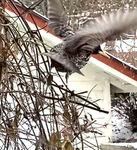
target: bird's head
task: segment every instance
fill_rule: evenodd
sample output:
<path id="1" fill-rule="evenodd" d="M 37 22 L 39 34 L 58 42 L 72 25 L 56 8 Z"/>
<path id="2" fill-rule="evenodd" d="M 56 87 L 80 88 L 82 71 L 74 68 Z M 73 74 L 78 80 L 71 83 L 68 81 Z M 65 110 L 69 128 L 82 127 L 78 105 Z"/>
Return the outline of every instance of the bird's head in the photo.
<path id="1" fill-rule="evenodd" d="M 103 51 L 99 45 L 98 47 L 96 47 L 92 53 L 93 54 L 100 54 L 108 58 L 110 58 L 110 57 L 104 50 Z"/>
<path id="2" fill-rule="evenodd" d="M 94 51 L 90 51 L 93 53 L 91 54 L 97 54 L 101 52 L 103 52 L 100 46 L 101 45 L 97 46 L 97 47 L 92 50 Z"/>

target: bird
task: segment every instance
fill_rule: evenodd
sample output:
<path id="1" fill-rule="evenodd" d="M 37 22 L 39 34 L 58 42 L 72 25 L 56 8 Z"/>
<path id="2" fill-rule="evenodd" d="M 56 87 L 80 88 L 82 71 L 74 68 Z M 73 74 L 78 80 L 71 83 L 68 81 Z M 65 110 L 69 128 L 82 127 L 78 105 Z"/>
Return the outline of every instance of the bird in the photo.
<path id="1" fill-rule="evenodd" d="M 73 30 L 69 25 L 68 27 L 68 19 L 66 15 L 62 4 L 60 0 L 48 0 L 48 16 L 49 20 L 48 23 L 48 27 L 52 30 L 55 35 L 63 40 L 62 43 L 56 45 L 45 55 L 51 58 L 51 66 L 56 68 L 57 71 L 62 72 L 66 72 L 71 74 L 76 72 L 82 75 L 83 75 L 80 69 L 84 67 L 87 63 L 89 59 L 91 54 L 95 54 L 102 53 L 103 51 L 100 45 L 105 42 L 110 41 L 117 39 L 121 39 L 120 38 L 121 35 L 129 30 L 137 27 L 137 10 L 127 10 L 125 11 L 121 9 L 116 12 L 112 12 L 108 14 L 101 15 L 101 16 L 94 19 L 95 20 L 88 21 L 84 25 L 84 27 L 75 32 Z"/>

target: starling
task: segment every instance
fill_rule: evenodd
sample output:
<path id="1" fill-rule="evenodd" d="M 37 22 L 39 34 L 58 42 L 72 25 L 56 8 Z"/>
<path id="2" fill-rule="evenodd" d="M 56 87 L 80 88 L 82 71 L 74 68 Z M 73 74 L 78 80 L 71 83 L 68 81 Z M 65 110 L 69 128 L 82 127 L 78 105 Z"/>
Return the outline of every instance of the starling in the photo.
<path id="1" fill-rule="evenodd" d="M 109 14 L 106 14 L 94 19 L 94 21 L 89 21 L 85 24 L 83 28 L 75 32 L 68 26 L 67 22 L 67 18 L 64 11 L 62 4 L 59 0 L 48 0 L 48 16 L 49 20 L 48 25 L 50 29 L 52 29 L 55 35 L 63 39 L 63 42 L 53 47 L 49 53 L 45 54 L 51 58 L 52 67 L 54 67 L 58 70 L 56 71 L 73 73 L 76 72 L 82 74 L 80 70 L 82 68 L 86 65 L 88 61 L 91 54 L 97 54 L 101 52 L 102 51 L 100 45 L 105 42 L 117 39 L 120 39 L 120 35 L 125 32 L 132 28 L 136 28 L 137 24 L 137 10 L 125 10 L 127 11 L 120 10 L 116 12 L 113 12 Z"/>

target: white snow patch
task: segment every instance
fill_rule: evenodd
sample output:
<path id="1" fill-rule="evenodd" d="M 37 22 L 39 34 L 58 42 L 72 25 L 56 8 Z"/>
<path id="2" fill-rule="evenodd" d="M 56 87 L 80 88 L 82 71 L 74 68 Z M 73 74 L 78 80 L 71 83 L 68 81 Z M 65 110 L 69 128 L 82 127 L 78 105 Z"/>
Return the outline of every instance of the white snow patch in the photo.
<path id="1" fill-rule="evenodd" d="M 115 142 L 125 142 L 131 139 L 131 140 L 133 139 L 137 139 L 137 133 L 133 133 L 132 131 L 132 127 L 126 116 L 121 115 L 113 109 L 112 112 L 112 141 Z M 122 111 L 121 114 L 123 113 Z"/>

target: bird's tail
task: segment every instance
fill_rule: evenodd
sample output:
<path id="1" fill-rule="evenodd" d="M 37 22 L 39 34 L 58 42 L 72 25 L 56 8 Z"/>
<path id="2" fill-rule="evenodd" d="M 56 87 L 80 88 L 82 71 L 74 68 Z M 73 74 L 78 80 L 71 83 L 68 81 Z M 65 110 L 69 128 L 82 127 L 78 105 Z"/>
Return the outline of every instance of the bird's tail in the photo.
<path id="1" fill-rule="evenodd" d="M 45 55 L 49 57 L 53 60 L 60 64 L 62 67 L 63 68 L 65 68 L 68 72 L 75 73 L 75 72 L 79 74 L 83 75 L 83 74 L 77 66 L 66 56 L 61 53 L 53 52 L 48 52 L 50 53 L 45 53 Z M 55 66 L 54 66 L 55 68 L 57 67 Z"/>

